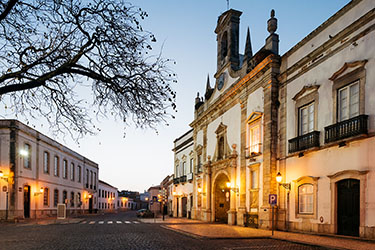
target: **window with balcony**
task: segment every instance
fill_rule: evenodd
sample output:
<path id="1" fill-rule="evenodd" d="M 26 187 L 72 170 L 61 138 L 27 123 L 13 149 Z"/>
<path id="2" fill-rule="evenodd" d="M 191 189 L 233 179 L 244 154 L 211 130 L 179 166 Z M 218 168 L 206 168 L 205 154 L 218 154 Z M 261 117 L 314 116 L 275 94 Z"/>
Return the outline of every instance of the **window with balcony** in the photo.
<path id="1" fill-rule="evenodd" d="M 73 207 L 74 207 L 75 204 L 74 199 L 74 194 L 75 196 L 74 192 L 71 192 L 70 206 Z"/>
<path id="2" fill-rule="evenodd" d="M 60 157 L 56 156 L 54 158 L 54 176 L 59 176 L 59 158 Z"/>
<path id="3" fill-rule="evenodd" d="M 316 130 L 317 118 L 317 111 L 319 96 L 318 90 L 321 85 L 306 85 L 292 98 L 295 102 L 295 116 L 296 122 L 295 124 L 296 128 L 295 133 L 297 136 L 289 140 L 289 153 L 293 153 L 321 146 L 320 145 L 320 132 Z"/>
<path id="4" fill-rule="evenodd" d="M 49 164 L 50 160 L 49 159 L 49 153 L 46 151 L 44 151 L 43 158 L 43 171 L 45 174 L 49 174 L 50 169 Z"/>
<path id="5" fill-rule="evenodd" d="M 89 186 L 89 171 L 90 170 L 86 169 L 86 188 L 90 187 Z"/>
<path id="6" fill-rule="evenodd" d="M 221 122 L 215 132 L 216 134 L 217 141 L 214 155 L 213 159 L 217 161 L 222 160 L 226 158 L 230 151 L 229 147 L 227 143 L 227 126 L 222 123 Z"/>
<path id="7" fill-rule="evenodd" d="M 367 61 L 365 60 L 346 64 L 329 79 L 333 81 L 332 91 L 333 101 L 333 124 L 325 127 L 325 143 L 330 143 L 334 142 L 345 143 L 345 139 L 358 136 L 367 135 L 368 131 L 368 117 L 365 113 L 365 87 L 366 73 L 364 67 Z M 344 72 L 347 72 L 350 67 L 358 67 L 345 75 L 340 75 Z"/>
<path id="8" fill-rule="evenodd" d="M 67 192 L 65 189 L 63 192 L 62 199 L 62 203 L 67 204 L 68 201 Z"/>

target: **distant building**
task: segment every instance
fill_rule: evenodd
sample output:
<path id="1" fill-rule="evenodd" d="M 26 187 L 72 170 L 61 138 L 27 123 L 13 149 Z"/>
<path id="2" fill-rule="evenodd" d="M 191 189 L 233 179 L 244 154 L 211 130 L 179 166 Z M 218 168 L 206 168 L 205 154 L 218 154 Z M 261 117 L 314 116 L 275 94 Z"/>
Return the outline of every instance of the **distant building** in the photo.
<path id="1" fill-rule="evenodd" d="M 172 174 L 173 175 L 169 175 L 163 179 L 164 180 L 160 183 L 162 199 L 162 202 L 164 206 L 164 207 L 161 208 L 164 209 L 164 214 L 173 216 L 173 196 L 172 192 L 173 188 L 173 179 L 174 175 Z"/>
<path id="2" fill-rule="evenodd" d="M 150 195 L 149 206 L 149 210 L 151 210 L 155 215 L 156 216 L 161 214 L 162 210 L 162 203 L 159 201 L 161 193 L 161 188 L 159 184 L 158 186 L 154 186 L 149 188 L 147 191 Z"/>
<path id="3" fill-rule="evenodd" d="M 174 149 L 173 147 L 174 155 L 174 176 L 173 183 L 174 185 L 171 191 L 173 196 L 172 207 L 174 217 L 184 217 L 191 218 L 191 214 L 193 207 L 193 188 L 194 166 L 194 149 L 193 130 L 190 130 L 174 141 Z"/>
<path id="4" fill-rule="evenodd" d="M 118 189 L 107 183 L 101 180 L 99 180 L 98 197 L 98 207 L 99 211 L 106 212 L 115 212 L 119 208 Z"/>
<path id="5" fill-rule="evenodd" d="M 56 216 L 58 204 L 65 204 L 67 215 L 81 213 L 92 212 L 97 209 L 98 168 L 98 164 L 90 160 L 57 142 L 35 130 L 16 120 L 0 120 L 0 184 L 1 188 L 0 195 L 0 219 L 33 218 Z"/>

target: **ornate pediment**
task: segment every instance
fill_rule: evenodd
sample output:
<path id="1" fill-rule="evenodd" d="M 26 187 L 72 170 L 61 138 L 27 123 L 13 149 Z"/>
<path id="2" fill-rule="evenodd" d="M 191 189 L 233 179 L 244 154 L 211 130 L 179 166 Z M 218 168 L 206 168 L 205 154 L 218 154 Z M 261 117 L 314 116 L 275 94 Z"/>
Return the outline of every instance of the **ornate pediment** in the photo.
<path id="1" fill-rule="evenodd" d="M 368 60 L 362 60 L 360 61 L 349 62 L 343 63 L 345 64 L 328 79 L 332 81 L 333 81 L 337 79 L 340 76 L 349 68 L 357 68 L 364 67 Z"/>
<path id="2" fill-rule="evenodd" d="M 295 101 L 300 98 L 306 94 L 310 92 L 316 91 L 320 86 L 321 85 L 315 85 L 309 84 L 311 85 L 305 85 L 292 99 Z"/>
<path id="3" fill-rule="evenodd" d="M 228 127 L 221 122 L 215 132 L 216 134 L 220 134 L 225 133 L 225 132 L 227 128 Z"/>
<path id="4" fill-rule="evenodd" d="M 255 111 L 254 113 L 253 111 L 247 120 L 247 123 L 251 123 L 262 117 L 263 113 L 261 112 Z"/>

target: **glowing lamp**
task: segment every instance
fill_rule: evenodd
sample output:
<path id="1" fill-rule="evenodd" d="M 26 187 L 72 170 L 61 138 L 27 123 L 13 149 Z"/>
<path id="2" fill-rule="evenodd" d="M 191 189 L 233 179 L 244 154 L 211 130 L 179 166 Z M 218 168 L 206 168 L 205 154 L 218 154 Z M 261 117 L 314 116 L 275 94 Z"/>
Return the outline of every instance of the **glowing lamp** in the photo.
<path id="1" fill-rule="evenodd" d="M 226 183 L 227 188 L 231 188 L 231 183 L 229 182 Z"/>
<path id="2" fill-rule="evenodd" d="M 40 189 L 40 193 L 43 193 L 44 189 L 42 186 Z"/>
<path id="3" fill-rule="evenodd" d="M 202 192 L 202 188 L 198 188 L 198 193 L 201 193 Z"/>
<path id="4" fill-rule="evenodd" d="M 276 180 L 279 184 L 282 180 L 282 176 L 280 172 L 278 172 L 276 176 Z"/>
<path id="5" fill-rule="evenodd" d="M 2 171 L 0 171 L 0 177 L 3 177 L 4 175 Z"/>

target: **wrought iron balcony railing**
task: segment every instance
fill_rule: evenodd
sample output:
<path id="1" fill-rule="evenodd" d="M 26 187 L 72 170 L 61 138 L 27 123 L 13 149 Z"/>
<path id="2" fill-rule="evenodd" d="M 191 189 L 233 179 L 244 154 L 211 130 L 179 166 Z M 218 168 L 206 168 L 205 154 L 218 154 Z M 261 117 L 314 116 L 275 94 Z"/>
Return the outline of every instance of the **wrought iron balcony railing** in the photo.
<path id="1" fill-rule="evenodd" d="M 182 176 L 181 176 L 179 181 L 181 182 L 179 183 L 183 183 L 187 181 L 187 179 L 186 175 Z"/>
<path id="2" fill-rule="evenodd" d="M 179 184 L 180 182 L 180 178 L 176 177 L 178 178 L 174 178 L 173 180 L 173 184 Z"/>
<path id="3" fill-rule="evenodd" d="M 305 134 L 289 140 L 289 153 L 292 153 L 304 150 L 315 147 L 319 147 L 320 145 L 320 139 L 319 141 L 320 135 L 320 131 L 314 131 L 307 134 Z"/>
<path id="4" fill-rule="evenodd" d="M 358 116 L 350 119 L 325 127 L 325 143 L 335 142 L 336 141 L 347 138 L 368 133 L 368 115 L 360 115 Z"/>

